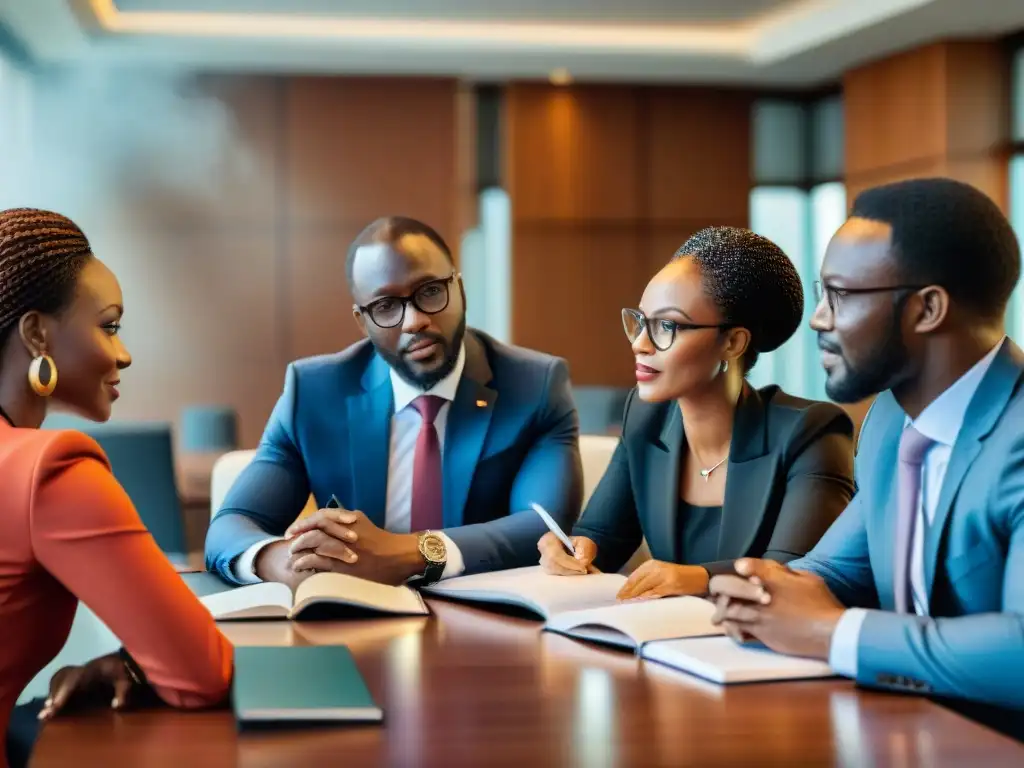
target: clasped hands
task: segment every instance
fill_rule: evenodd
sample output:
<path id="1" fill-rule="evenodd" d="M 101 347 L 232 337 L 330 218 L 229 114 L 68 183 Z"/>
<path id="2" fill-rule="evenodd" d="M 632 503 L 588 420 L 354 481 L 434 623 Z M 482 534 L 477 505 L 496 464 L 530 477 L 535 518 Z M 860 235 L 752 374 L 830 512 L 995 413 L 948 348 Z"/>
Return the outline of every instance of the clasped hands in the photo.
<path id="1" fill-rule="evenodd" d="M 361 512 L 339 508 L 318 509 L 307 517 L 297 520 L 287 529 L 284 540 L 270 545 L 260 552 L 255 563 L 257 574 L 266 580 L 281 581 L 295 587 L 314 572 L 324 571 L 343 573 L 387 584 L 399 584 L 424 570 L 426 564 L 419 551 L 417 534 L 394 534 L 378 527 Z"/>
<path id="2" fill-rule="evenodd" d="M 819 576 L 790 568 L 778 562 L 743 557 L 735 562 L 735 574 L 719 575 L 710 580 L 709 590 L 716 607 L 712 622 L 722 626 L 727 635 L 740 643 L 755 639 L 776 652 L 828 661 L 834 630 L 845 609 Z"/>

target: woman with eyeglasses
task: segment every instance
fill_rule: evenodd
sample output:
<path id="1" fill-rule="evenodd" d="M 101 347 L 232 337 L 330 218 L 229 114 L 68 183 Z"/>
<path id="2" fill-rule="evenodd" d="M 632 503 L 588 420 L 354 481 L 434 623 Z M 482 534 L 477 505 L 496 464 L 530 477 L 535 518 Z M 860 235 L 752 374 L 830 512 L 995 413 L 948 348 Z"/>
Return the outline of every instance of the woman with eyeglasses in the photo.
<path id="1" fill-rule="evenodd" d="M 735 559 L 748 556 L 788 562 L 809 551 L 853 496 L 853 423 L 839 406 L 792 397 L 773 385 L 756 390 L 745 379 L 760 355 L 778 348 L 799 328 L 805 303 L 797 269 L 777 245 L 747 229 L 715 226 L 692 236 L 647 286 L 638 309 L 622 310 L 624 327 L 635 357 L 637 386 L 626 400 L 621 439 L 607 470 L 572 533 L 575 558 L 549 533 L 538 542 L 542 566 L 551 574 L 569 575 L 621 570 L 645 538 L 653 558 L 634 571 L 618 595 L 620 599 L 706 594 L 710 576 L 731 571 Z"/>

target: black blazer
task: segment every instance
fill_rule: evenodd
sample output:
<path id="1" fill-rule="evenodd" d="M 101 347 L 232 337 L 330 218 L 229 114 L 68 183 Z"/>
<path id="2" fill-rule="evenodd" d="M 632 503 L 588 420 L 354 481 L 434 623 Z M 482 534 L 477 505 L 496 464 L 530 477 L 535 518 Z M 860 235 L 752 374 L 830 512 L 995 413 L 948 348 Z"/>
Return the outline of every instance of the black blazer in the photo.
<path id="1" fill-rule="evenodd" d="M 741 396 L 735 413 L 717 561 L 700 564 L 712 575 L 731 572 L 734 560 L 743 556 L 759 557 L 785 562 L 805 555 L 816 543 L 853 497 L 853 423 L 839 406 L 789 396 L 774 385 L 757 391 L 748 385 Z M 679 563 L 677 519 L 680 500 L 680 464 L 686 445 L 680 409 L 674 401 L 652 404 L 638 400 L 635 388 L 625 403 L 621 440 L 603 477 L 572 533 L 593 539 L 599 548 L 595 565 L 605 572 L 621 570 L 645 537 L 653 559 Z"/>

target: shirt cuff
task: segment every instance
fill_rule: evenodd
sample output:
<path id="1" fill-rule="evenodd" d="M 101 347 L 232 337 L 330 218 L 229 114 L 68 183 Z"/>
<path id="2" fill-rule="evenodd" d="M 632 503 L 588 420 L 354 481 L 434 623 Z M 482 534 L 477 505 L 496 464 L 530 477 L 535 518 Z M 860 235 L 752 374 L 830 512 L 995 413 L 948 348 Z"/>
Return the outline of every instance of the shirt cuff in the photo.
<path id="1" fill-rule="evenodd" d="M 845 611 L 836 625 L 832 636 L 828 660 L 830 666 L 837 674 L 850 678 L 857 679 L 859 634 L 867 613 L 864 609 L 852 608 Z"/>
<path id="2" fill-rule="evenodd" d="M 464 558 L 460 550 L 453 540 L 441 531 L 437 533 L 443 540 L 445 544 L 447 558 L 445 568 L 440 579 L 446 579 L 460 576 L 465 570 Z"/>
<path id="3" fill-rule="evenodd" d="M 254 584 L 259 583 L 263 580 L 256 574 L 254 566 L 256 557 L 263 548 L 278 541 L 284 540 L 283 537 L 271 537 L 257 543 L 245 550 L 232 564 L 232 571 L 236 580 L 243 584 Z"/>

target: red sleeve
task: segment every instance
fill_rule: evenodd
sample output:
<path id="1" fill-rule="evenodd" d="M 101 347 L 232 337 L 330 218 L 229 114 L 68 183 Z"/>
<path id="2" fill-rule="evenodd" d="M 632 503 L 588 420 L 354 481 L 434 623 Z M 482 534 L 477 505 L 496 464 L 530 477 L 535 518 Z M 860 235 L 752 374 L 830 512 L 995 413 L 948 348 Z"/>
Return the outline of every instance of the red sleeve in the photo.
<path id="1" fill-rule="evenodd" d="M 209 614 L 177 574 L 143 524 L 126 493 L 113 476 L 101 450 L 91 439 L 78 433 L 58 432 L 43 452 L 36 469 L 31 510 L 32 547 L 38 561 L 117 635 L 147 676 L 157 693 L 172 707 L 200 707 L 219 703 L 227 697 L 232 673 L 234 651 Z"/>

